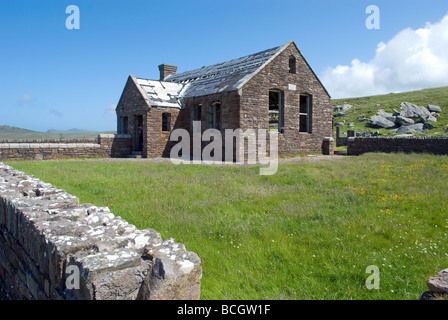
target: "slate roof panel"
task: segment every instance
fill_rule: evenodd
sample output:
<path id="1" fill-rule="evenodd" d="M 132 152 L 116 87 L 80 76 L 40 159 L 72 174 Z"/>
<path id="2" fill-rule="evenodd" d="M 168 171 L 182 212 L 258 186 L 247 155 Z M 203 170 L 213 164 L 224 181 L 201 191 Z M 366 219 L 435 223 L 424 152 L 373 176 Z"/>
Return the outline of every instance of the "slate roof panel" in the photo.
<path id="1" fill-rule="evenodd" d="M 180 96 L 185 86 L 184 84 L 181 84 L 169 82 L 164 82 L 160 81 L 137 78 L 137 82 L 146 94 L 150 105 L 157 107 L 168 107 L 181 108 Z"/>
<path id="2" fill-rule="evenodd" d="M 170 76 L 165 79 L 165 81 L 186 84 L 190 86 L 183 92 L 182 96 L 187 97 L 200 96 L 217 93 L 225 91 L 231 91 L 236 90 L 239 84 L 255 72 L 265 63 L 277 53 L 282 47 L 280 46 L 240 58 L 193 70 Z"/>

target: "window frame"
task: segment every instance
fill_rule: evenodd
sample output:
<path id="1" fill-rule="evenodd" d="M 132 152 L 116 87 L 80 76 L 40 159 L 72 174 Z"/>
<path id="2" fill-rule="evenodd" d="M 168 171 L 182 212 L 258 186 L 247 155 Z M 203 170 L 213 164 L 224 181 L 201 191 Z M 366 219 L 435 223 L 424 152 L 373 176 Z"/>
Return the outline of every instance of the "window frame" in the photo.
<path id="1" fill-rule="evenodd" d="M 162 115 L 162 132 L 170 132 L 171 130 L 171 113 L 167 112 L 163 112 Z"/>
<path id="2" fill-rule="evenodd" d="M 297 70 L 296 66 L 297 64 L 297 60 L 295 56 L 291 55 L 289 58 L 289 63 L 288 72 L 291 74 L 297 74 Z"/>
<path id="3" fill-rule="evenodd" d="M 220 101 L 216 101 L 209 106 L 209 129 L 223 130 L 222 129 L 222 105 Z"/>
<path id="4" fill-rule="evenodd" d="M 312 133 L 312 119 L 313 101 L 313 97 L 311 94 L 305 93 L 301 93 L 299 99 L 299 132 L 302 133 Z M 306 112 L 303 112 L 302 107 L 302 98 L 305 97 L 306 99 Z M 302 125 L 302 120 L 305 116 L 305 130 L 302 130 L 303 126 Z"/>
<path id="5" fill-rule="evenodd" d="M 195 105 L 191 107 L 191 121 L 190 125 L 192 132 L 193 130 L 193 123 L 198 121 L 201 122 L 202 122 L 202 104 L 198 104 L 200 105 Z"/>
<path id="6" fill-rule="evenodd" d="M 278 133 L 283 134 L 285 130 L 284 120 L 285 118 L 285 95 L 283 90 L 275 89 L 270 89 L 269 92 L 269 103 L 270 101 L 270 97 L 271 93 L 274 93 L 278 95 L 278 102 L 277 100 L 278 105 L 277 114 L 278 112 L 277 129 Z M 270 114 L 276 112 L 271 111 L 270 104 L 269 106 L 268 113 L 270 118 Z M 270 121 L 268 121 L 269 132 L 270 130 Z"/>

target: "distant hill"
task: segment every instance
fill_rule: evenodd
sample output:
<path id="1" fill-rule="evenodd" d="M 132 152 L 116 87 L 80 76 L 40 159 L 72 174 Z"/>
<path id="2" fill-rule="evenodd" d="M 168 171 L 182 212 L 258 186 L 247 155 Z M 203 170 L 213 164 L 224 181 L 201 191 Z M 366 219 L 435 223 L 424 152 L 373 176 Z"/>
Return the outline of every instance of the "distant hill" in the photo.
<path id="1" fill-rule="evenodd" d="M 0 125 L 0 140 L 22 140 L 45 139 L 65 139 L 96 138 L 99 133 L 116 133 L 115 131 L 97 132 L 93 132 L 81 129 L 72 129 L 63 131 L 59 130 L 48 130 L 47 132 L 43 132 L 35 131 L 7 125 Z"/>
<path id="2" fill-rule="evenodd" d="M 37 131 L 34 131 L 17 127 L 6 125 L 0 125 L 0 133 L 32 133 Z"/>
<path id="3" fill-rule="evenodd" d="M 352 106 L 343 116 L 334 117 L 334 122 L 341 124 L 342 131 L 355 130 L 358 132 L 364 132 L 368 131 L 372 133 L 378 131 L 382 134 L 387 135 L 393 135 L 394 133 L 387 129 L 377 129 L 366 126 L 367 121 L 362 119 L 369 119 L 377 113 L 381 109 L 389 113 L 393 113 L 394 109 L 399 111 L 401 102 L 409 102 L 417 105 L 427 107 L 429 104 L 441 106 L 442 110 L 437 119 L 437 122 L 432 124 L 436 127 L 428 132 L 424 135 L 438 135 L 447 136 L 448 122 L 448 87 L 441 87 L 401 93 L 393 93 L 382 95 L 353 98 L 339 99 L 332 99 L 332 107 L 348 104 Z M 334 111 L 334 115 L 338 114 L 338 111 Z"/>
<path id="4" fill-rule="evenodd" d="M 92 131 L 82 129 L 72 128 L 74 129 L 65 130 L 51 129 L 47 130 L 48 133 L 83 133 L 90 132 Z"/>

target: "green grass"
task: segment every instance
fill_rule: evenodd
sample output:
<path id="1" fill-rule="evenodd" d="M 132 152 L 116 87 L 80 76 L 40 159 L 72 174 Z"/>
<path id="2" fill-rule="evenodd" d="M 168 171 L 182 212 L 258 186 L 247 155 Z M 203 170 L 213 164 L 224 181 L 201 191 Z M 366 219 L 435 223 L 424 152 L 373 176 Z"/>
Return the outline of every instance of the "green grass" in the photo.
<path id="1" fill-rule="evenodd" d="M 342 117 L 335 117 L 335 123 L 345 121 L 345 125 L 342 127 L 344 131 L 353 129 L 359 132 L 363 132 L 368 131 L 373 132 L 378 131 L 383 134 L 388 135 L 392 132 L 386 129 L 379 129 L 371 128 L 366 126 L 366 121 L 360 122 L 356 120 L 362 113 L 367 119 L 376 114 L 379 109 L 383 109 L 387 112 L 393 113 L 393 109 L 400 110 L 400 102 L 408 102 L 425 107 L 429 104 L 439 105 L 443 111 L 438 119 L 437 123 L 433 123 L 436 128 L 429 131 L 426 135 L 441 136 L 447 136 L 446 130 L 448 129 L 448 87 L 441 87 L 409 92 L 364 97 L 343 99 L 332 99 L 332 106 L 346 104 L 351 104 L 353 107 L 348 114 Z M 351 128 L 347 126 L 350 122 L 354 123 L 355 127 Z M 378 104 L 381 106 L 376 106 Z"/>
<path id="2" fill-rule="evenodd" d="M 356 158 L 348 157 L 338 161 L 280 165 L 275 176 L 259 176 L 257 167 L 181 165 L 177 166 L 167 163 L 64 161 L 39 162 L 17 161 L 8 163 L 19 169 L 42 179 L 79 197 L 81 201 L 110 207 L 111 211 L 142 229 L 150 227 L 160 232 L 164 239 L 172 237 L 200 256 L 203 264 L 202 299 L 416 299 L 427 289 L 426 281 L 448 266 L 448 191 L 445 184 L 448 179 L 448 156 L 390 154 L 367 154 Z M 380 267 L 380 290 L 368 290 L 365 285 L 368 275 L 364 272 L 370 264 Z"/>

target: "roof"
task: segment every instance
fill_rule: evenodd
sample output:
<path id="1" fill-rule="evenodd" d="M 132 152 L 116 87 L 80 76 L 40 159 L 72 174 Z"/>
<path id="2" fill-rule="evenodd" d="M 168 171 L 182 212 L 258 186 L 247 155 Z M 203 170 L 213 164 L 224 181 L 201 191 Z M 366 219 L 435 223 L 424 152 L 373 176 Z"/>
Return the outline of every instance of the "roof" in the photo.
<path id="1" fill-rule="evenodd" d="M 239 85 L 252 75 L 262 66 L 279 52 L 284 47 L 276 47 L 271 49 L 266 50 L 240 58 L 201 68 L 167 77 L 164 81 L 186 84 L 190 84 L 183 94 L 183 97 L 187 97 L 200 96 L 217 93 L 225 91 L 233 91 L 238 89 Z"/>
<path id="2" fill-rule="evenodd" d="M 181 108 L 181 104 L 180 97 L 185 85 L 176 83 L 136 78 L 135 80 L 140 87 L 146 95 L 149 105 L 157 107 L 168 107 Z"/>
<path id="3" fill-rule="evenodd" d="M 169 76 L 164 81 L 135 78 L 134 79 L 145 94 L 149 104 L 153 106 L 182 108 L 182 98 L 208 95 L 228 91 L 238 90 L 288 46 L 292 43 L 300 51 L 292 40 L 286 45 L 273 48 L 243 57 L 209 66 L 205 66 L 201 68 Z M 304 59 L 308 66 L 312 70 L 308 63 Z"/>

